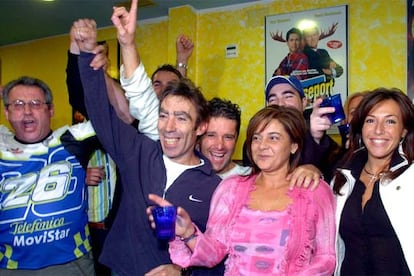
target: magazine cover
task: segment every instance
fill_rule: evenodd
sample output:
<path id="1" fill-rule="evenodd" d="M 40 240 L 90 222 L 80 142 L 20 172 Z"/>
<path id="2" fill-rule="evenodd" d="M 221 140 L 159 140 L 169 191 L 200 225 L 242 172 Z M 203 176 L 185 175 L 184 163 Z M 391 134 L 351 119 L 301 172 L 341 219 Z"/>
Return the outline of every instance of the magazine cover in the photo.
<path id="1" fill-rule="evenodd" d="M 307 109 L 311 108 L 314 100 L 319 97 L 330 96 L 334 94 L 341 94 L 342 103 L 346 100 L 348 93 L 348 38 L 347 15 L 347 5 L 334 7 L 276 15 L 266 16 L 265 20 L 266 82 L 274 75 L 294 75 L 301 80 L 308 102 Z"/>

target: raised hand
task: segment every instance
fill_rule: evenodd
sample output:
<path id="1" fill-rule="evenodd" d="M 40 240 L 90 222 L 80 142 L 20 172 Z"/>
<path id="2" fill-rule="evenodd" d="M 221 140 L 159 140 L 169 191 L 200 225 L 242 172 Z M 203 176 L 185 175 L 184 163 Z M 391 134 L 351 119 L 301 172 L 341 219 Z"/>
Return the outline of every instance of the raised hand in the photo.
<path id="1" fill-rule="evenodd" d="M 94 53 L 96 55 L 92 61 L 90 65 L 95 71 L 103 67 L 105 71 L 109 63 L 109 60 L 107 55 L 108 49 L 106 45 L 97 45 L 96 41 L 96 37 L 97 33 L 95 21 L 90 19 L 79 19 L 73 23 L 70 32 L 70 51 L 72 54 L 79 55 L 81 50 L 80 48 L 82 45 L 82 51 Z"/>
<path id="2" fill-rule="evenodd" d="M 77 28 L 73 25 L 71 27 L 69 35 L 70 35 L 70 53 L 77 55 L 81 54 L 80 53 L 80 50 L 76 40 Z"/>
<path id="3" fill-rule="evenodd" d="M 117 30 L 118 40 L 121 46 L 125 46 L 134 45 L 135 34 L 137 21 L 138 0 L 132 0 L 131 5 L 129 13 L 125 7 L 113 7 L 113 13 L 111 19 L 113 23 Z"/>
<path id="4" fill-rule="evenodd" d="M 71 30 L 71 39 L 72 37 L 72 32 L 77 43 L 79 50 L 85 52 L 93 52 L 93 51 L 97 45 L 96 38 L 97 38 L 97 34 L 96 23 L 93 19 L 79 19 L 73 23 L 73 26 Z"/>
<path id="5" fill-rule="evenodd" d="M 108 50 L 108 46 L 106 45 L 98 45 L 93 49 L 93 53 L 97 56 L 95 56 L 90 64 L 91 67 L 95 70 L 102 68 L 106 71 L 106 70 L 109 65 Z"/>
<path id="6" fill-rule="evenodd" d="M 183 34 L 180 34 L 177 38 L 176 42 L 177 60 L 178 63 L 184 63 L 186 64 L 191 55 L 193 51 L 194 45 L 191 39 Z"/>
<path id="7" fill-rule="evenodd" d="M 113 7 L 113 14 L 111 18 L 112 21 L 117 30 L 117 35 L 121 50 L 122 61 L 124 68 L 123 77 L 127 79 L 132 76 L 132 75 L 135 70 L 139 65 L 141 61 L 135 44 L 135 36 L 137 20 L 137 12 L 138 0 L 132 0 L 131 5 L 129 13 L 125 7 Z"/>
<path id="8" fill-rule="evenodd" d="M 319 144 L 322 138 L 326 131 L 330 128 L 332 124 L 328 117 L 327 118 L 326 114 L 335 112 L 335 107 L 320 107 L 320 103 L 321 104 L 323 100 L 322 98 L 315 99 L 312 112 L 310 116 L 310 132 L 315 142 Z"/>

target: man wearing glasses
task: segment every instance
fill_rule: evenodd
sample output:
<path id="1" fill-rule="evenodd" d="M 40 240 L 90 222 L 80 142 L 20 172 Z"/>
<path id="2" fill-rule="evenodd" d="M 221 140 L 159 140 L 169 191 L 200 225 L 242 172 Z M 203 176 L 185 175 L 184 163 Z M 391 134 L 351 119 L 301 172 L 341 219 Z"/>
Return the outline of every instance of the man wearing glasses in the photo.
<path id="1" fill-rule="evenodd" d="M 66 126 L 53 131 L 51 127 L 51 119 L 54 114 L 54 110 L 52 94 L 48 86 L 40 80 L 28 77 L 22 77 L 7 84 L 3 91 L 3 101 L 5 108 L 5 115 L 15 133 L 9 132 L 4 126 L 0 130 L 0 275 L 7 275 L 95 275 L 88 227 L 85 170 L 91 153 L 97 143 L 95 133 L 89 122 L 70 127 Z"/>

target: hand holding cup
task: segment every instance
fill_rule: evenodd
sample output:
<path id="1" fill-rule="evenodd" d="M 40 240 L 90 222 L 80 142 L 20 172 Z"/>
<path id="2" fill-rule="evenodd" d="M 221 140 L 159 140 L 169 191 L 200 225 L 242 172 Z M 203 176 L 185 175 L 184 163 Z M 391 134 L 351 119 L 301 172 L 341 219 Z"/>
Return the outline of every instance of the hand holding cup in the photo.
<path id="1" fill-rule="evenodd" d="M 335 124 L 340 122 L 345 119 L 345 115 L 344 110 L 342 105 L 341 96 L 340 94 L 334 94 L 334 95 L 324 98 L 321 104 L 320 103 L 320 107 L 334 107 L 336 110 L 332 113 L 328 113 L 327 115 L 332 124 Z"/>
<path id="2" fill-rule="evenodd" d="M 155 225 L 155 233 L 157 238 L 161 240 L 165 240 L 169 241 L 175 239 L 175 229 L 177 210 L 176 206 L 169 205 L 171 206 L 155 206 L 151 208 L 151 211 Z"/>
<path id="3" fill-rule="evenodd" d="M 185 236 L 194 232 L 194 226 L 192 225 L 192 221 L 189 215 L 183 208 L 174 206 L 171 203 L 159 196 L 154 194 L 149 194 L 149 199 L 159 206 L 151 206 L 147 208 L 147 214 L 151 223 L 152 228 L 155 229 L 157 238 L 164 240 L 169 240 L 174 239 L 175 236 Z M 171 224 L 169 223 L 173 220 L 172 227 L 173 231 L 166 230 L 171 228 Z M 174 219 L 172 219 L 173 210 L 175 210 L 175 215 Z M 165 220 L 159 220 L 160 214 Z M 163 211 L 158 211 L 161 209 Z M 169 228 L 165 226 L 170 226 Z M 174 235 L 170 234 L 173 233 Z"/>

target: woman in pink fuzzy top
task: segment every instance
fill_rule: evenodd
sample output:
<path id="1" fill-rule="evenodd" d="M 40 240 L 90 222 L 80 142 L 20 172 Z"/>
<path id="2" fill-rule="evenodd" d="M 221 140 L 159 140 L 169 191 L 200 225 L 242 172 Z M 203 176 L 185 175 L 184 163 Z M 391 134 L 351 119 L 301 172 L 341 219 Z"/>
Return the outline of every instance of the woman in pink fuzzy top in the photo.
<path id="1" fill-rule="evenodd" d="M 252 175 L 231 177 L 223 181 L 216 190 L 211 203 L 209 219 L 205 233 L 201 233 L 193 223 L 185 210 L 179 207 L 176 228 L 176 239 L 170 242 L 170 253 L 172 261 L 184 268 L 194 266 L 204 266 L 211 267 L 217 264 L 227 256 L 225 275 L 332 275 L 335 267 L 335 238 L 334 201 L 332 192 L 327 183 L 322 180 L 314 191 L 296 187 L 290 190 L 287 176 L 297 167 L 305 133 L 305 123 L 298 111 L 288 107 L 270 106 L 259 111 L 250 121 L 247 132 L 248 155 L 253 165 Z M 153 194 L 148 198 L 161 205 L 170 204 Z"/>

